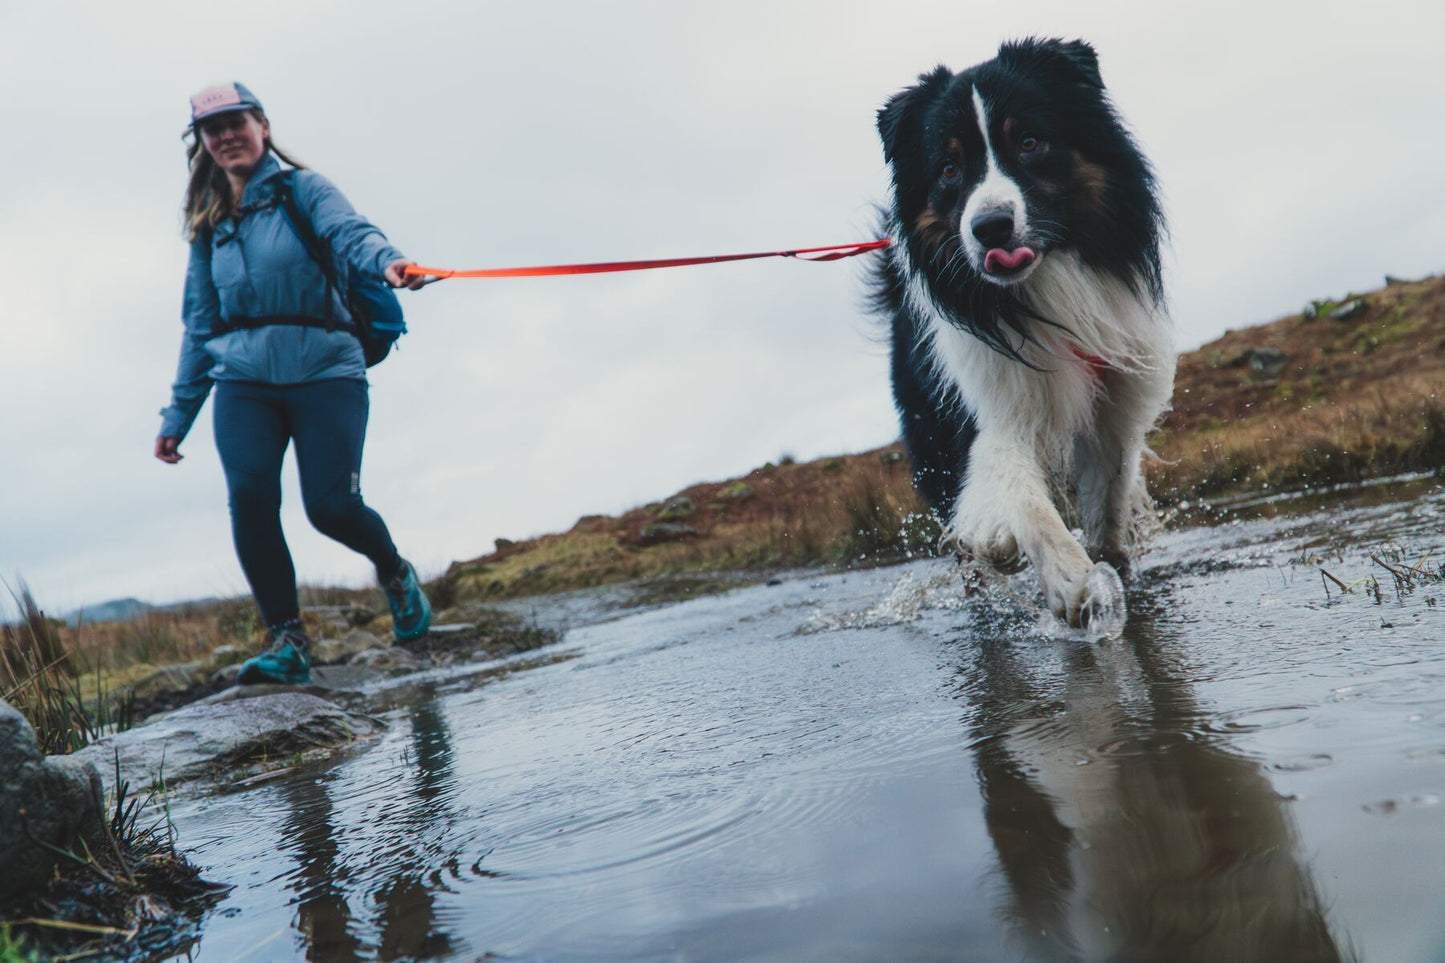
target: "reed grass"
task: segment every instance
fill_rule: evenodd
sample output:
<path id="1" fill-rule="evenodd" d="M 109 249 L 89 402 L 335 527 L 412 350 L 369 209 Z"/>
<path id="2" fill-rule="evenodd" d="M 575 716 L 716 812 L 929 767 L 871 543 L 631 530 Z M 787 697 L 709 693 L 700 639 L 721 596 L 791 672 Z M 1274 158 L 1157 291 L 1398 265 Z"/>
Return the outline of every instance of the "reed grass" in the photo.
<path id="1" fill-rule="evenodd" d="M 48 618 L 22 580 L 11 594 L 20 611 L 20 621 L 0 627 L 0 698 L 13 705 L 32 724 L 42 753 L 67 754 L 92 742 L 106 732 L 128 728 L 131 721 L 129 702 L 106 699 L 98 679 L 94 700 L 88 703 L 82 688 L 82 682 L 62 635 L 64 625 Z"/>

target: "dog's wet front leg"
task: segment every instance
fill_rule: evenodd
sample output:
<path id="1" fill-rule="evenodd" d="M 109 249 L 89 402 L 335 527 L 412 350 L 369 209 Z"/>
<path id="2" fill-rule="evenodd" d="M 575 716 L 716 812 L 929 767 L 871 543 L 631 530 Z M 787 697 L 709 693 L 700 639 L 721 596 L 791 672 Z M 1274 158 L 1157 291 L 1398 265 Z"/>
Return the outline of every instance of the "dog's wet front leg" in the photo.
<path id="1" fill-rule="evenodd" d="M 1138 488 L 1142 483 L 1138 468 L 1141 449 L 1123 445 L 1102 432 L 1081 441 L 1075 452 L 1077 503 L 1082 519 L 1088 555 L 1097 562 L 1106 562 L 1126 577 L 1129 572 L 1132 541 L 1134 505 L 1140 500 Z"/>
<path id="2" fill-rule="evenodd" d="M 1097 561 L 1105 561 L 1127 576 L 1132 552 L 1137 549 L 1142 528 L 1151 508 L 1141 468 L 1146 436 L 1167 401 L 1172 382 L 1168 366 L 1161 361 L 1154 366 L 1137 372 L 1110 371 L 1105 377 L 1104 389 L 1096 415 L 1094 431 L 1080 440 L 1075 453 L 1077 492 L 1089 553 Z"/>
<path id="3" fill-rule="evenodd" d="M 980 559 L 996 565 L 1025 556 L 1034 567 L 1051 612 L 1072 626 L 1107 623 L 1122 626 L 1125 616 L 1122 587 L 1117 574 L 1107 564 L 1095 565 L 1064 523 L 1050 493 L 1045 470 L 1033 455 L 1035 446 L 981 433 L 970 454 L 970 464 L 950 529 L 961 547 Z"/>

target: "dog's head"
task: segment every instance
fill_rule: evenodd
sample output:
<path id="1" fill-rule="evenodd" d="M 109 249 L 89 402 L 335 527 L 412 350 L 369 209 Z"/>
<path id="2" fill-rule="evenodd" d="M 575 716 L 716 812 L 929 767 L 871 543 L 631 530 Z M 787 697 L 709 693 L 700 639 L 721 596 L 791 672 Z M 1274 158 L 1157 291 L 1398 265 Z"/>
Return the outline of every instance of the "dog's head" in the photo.
<path id="1" fill-rule="evenodd" d="M 889 100 L 878 113 L 878 127 L 894 185 L 892 216 L 914 270 L 926 277 L 935 301 L 976 303 L 979 289 L 1000 291 L 1022 285 L 1054 251 L 1073 250 L 1092 268 L 1111 272 L 1156 298 L 1160 296 L 1158 248 L 1162 222 L 1149 167 L 1108 102 L 1094 50 L 1086 42 L 1033 39 L 1003 44 L 996 58 L 956 74 L 941 66 Z"/>

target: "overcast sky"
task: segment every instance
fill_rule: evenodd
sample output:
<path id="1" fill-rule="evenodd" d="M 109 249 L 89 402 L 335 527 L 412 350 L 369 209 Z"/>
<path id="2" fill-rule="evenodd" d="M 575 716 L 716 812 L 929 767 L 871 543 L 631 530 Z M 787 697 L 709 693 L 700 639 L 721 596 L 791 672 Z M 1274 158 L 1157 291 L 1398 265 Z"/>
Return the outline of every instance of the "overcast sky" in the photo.
<path id="1" fill-rule="evenodd" d="M 1087 38 L 1096 46 L 1112 95 L 1158 169 L 1171 222 L 1170 294 L 1182 348 L 1296 310 L 1307 298 L 1378 286 L 1384 273 L 1416 277 L 1445 270 L 1445 124 L 1445 5 L 1438 1 L 1353 3 L 850 2 L 608 3 L 19 3 L 0 3 L 0 425 L 0 576 L 23 576 L 52 612 L 129 595 L 156 602 L 247 591 L 233 553 L 208 404 L 173 468 L 150 456 L 177 359 L 185 246 L 177 233 L 188 95 L 208 84 L 240 79 L 264 101 L 280 146 L 327 175 L 403 250 L 422 263 L 468 268 L 750 251 L 866 240 L 887 182 L 872 120 L 882 101 L 936 63 L 962 68 L 992 56 L 1000 40 L 1034 34 Z M 897 436 L 879 330 L 862 309 L 861 260 L 814 265 L 780 260 L 588 277 L 446 282 L 403 296 L 412 333 L 374 375 L 363 491 L 426 577 L 491 549 L 493 541 L 564 529 L 583 513 L 616 513 L 698 481 L 736 475 L 787 452 L 801 459 L 881 445 Z M 309 529 L 288 460 L 285 526 L 304 581 L 361 585 L 370 565 Z"/>

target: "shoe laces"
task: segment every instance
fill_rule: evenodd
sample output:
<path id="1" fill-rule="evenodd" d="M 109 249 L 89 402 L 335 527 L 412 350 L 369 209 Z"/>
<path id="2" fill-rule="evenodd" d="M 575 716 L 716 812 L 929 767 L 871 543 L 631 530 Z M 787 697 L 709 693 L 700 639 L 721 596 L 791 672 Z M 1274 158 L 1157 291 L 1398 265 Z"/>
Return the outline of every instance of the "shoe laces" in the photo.
<path id="1" fill-rule="evenodd" d="M 300 653 L 305 653 L 309 651 L 310 640 L 303 628 L 289 628 L 282 631 L 273 641 L 270 651 L 279 652 L 289 645 Z"/>

